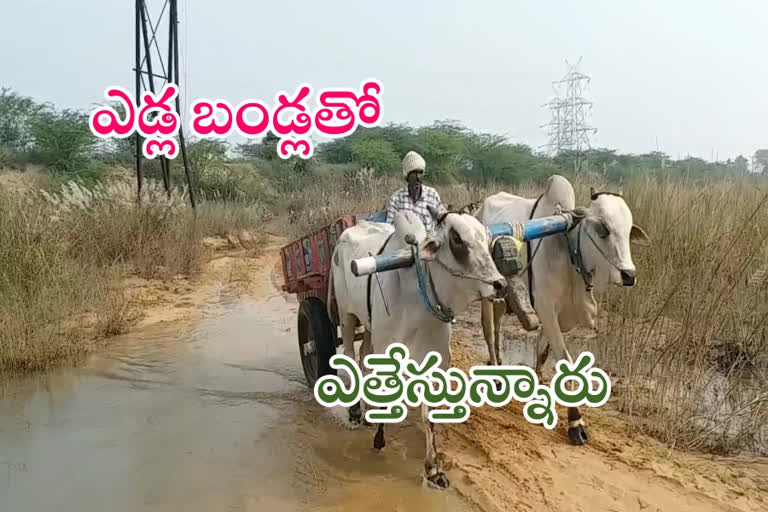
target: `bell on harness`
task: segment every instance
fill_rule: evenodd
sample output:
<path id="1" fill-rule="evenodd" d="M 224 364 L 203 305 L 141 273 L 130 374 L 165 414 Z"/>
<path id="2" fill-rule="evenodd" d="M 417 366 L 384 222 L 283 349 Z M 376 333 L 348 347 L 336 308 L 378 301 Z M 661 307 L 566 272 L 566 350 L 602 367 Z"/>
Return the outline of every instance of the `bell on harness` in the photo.
<path id="1" fill-rule="evenodd" d="M 506 313 L 516 315 L 525 329 L 530 332 L 538 329 L 539 323 L 538 317 L 530 303 L 528 289 L 519 274 L 524 268 L 522 258 L 523 242 L 512 236 L 501 236 L 494 240 L 492 248 L 492 258 L 498 270 L 507 280 L 509 284 L 505 298 L 506 308 Z"/>

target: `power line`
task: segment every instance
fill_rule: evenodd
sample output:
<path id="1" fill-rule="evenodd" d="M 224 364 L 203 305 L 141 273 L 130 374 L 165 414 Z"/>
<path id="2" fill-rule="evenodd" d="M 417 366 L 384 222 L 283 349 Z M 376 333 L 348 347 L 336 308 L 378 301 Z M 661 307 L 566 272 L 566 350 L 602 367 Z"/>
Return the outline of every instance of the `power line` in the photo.
<path id="1" fill-rule="evenodd" d="M 548 108 L 551 113 L 550 123 L 541 126 L 547 129 L 549 139 L 548 143 L 543 146 L 551 156 L 574 155 L 576 172 L 580 170 L 581 157 L 585 151 L 591 148 L 590 135 L 596 133 L 596 129 L 590 126 L 587 121 L 588 113 L 591 109 L 593 103 L 584 97 L 587 86 L 591 80 L 591 77 L 579 71 L 578 67 L 581 63 L 581 57 L 575 66 L 570 65 L 566 60 L 569 70 L 563 78 L 552 83 L 555 94 L 554 98 L 542 106 Z"/>

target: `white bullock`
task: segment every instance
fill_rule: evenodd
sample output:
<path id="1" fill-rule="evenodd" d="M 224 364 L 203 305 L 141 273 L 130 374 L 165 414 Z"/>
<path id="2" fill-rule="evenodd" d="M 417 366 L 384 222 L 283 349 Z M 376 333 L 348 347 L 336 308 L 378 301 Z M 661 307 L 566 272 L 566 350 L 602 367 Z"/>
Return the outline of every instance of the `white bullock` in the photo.
<path id="1" fill-rule="evenodd" d="M 355 276 L 351 271 L 352 260 L 384 252 L 407 249 L 406 235 L 413 234 L 420 248 L 421 259 L 427 262 L 434 285 L 435 295 L 442 305 L 457 315 L 466 310 L 472 302 L 486 298 L 503 297 L 508 283 L 498 271 L 489 253 L 488 231 L 476 218 L 468 214 L 449 213 L 441 215 L 430 209 L 437 222 L 434 234 L 427 238 L 423 222 L 411 211 L 397 213 L 393 225 L 362 222 L 343 231 L 334 250 L 328 298 L 329 306 L 335 301 L 342 332 L 344 354 L 354 359 L 354 331 L 358 321 L 366 330 L 359 356 L 361 370 L 363 358 L 370 353 L 383 354 L 391 343 L 399 342 L 407 346 L 412 360 L 422 361 L 431 350 L 441 354 L 443 370 L 450 368 L 451 358 L 450 343 L 452 326 L 450 319 L 439 319 L 426 308 L 420 297 L 415 266 L 380 273 L 372 278 L 370 289 L 368 276 Z M 428 420 L 429 408 L 423 404 L 422 413 L 426 436 L 425 477 L 430 486 L 446 489 L 450 484 L 439 468 L 434 436 L 434 425 Z M 373 446 L 379 450 L 385 445 L 383 424 L 379 424 Z M 360 407 L 358 403 L 350 409 L 350 420 L 361 417 Z"/>
<path id="2" fill-rule="evenodd" d="M 636 281 L 636 269 L 631 256 L 630 242 L 644 247 L 651 243 L 643 229 L 633 224 L 632 213 L 623 198 L 617 194 L 606 192 L 596 193 L 592 188 L 590 205 L 581 221 L 566 234 L 549 236 L 531 242 L 528 249 L 529 267 L 527 274 L 531 301 L 540 321 L 540 333 L 537 345 L 536 371 L 541 379 L 541 367 L 546 360 L 551 345 L 555 360 L 572 359 L 564 343 L 563 335 L 578 325 L 594 328 L 598 306 L 591 290 L 613 285 L 632 287 Z M 569 181 L 562 176 L 554 175 L 548 179 L 546 191 L 536 200 L 501 192 L 487 198 L 475 215 L 484 224 L 522 221 L 556 214 L 559 209 L 572 211 L 575 207 L 575 194 Z M 499 353 L 499 335 L 500 323 L 506 309 L 503 302 L 484 300 L 482 304 L 482 325 L 492 364 L 501 364 Z M 568 408 L 569 427 L 568 434 L 571 444 L 583 444 L 589 439 L 578 408 Z"/>

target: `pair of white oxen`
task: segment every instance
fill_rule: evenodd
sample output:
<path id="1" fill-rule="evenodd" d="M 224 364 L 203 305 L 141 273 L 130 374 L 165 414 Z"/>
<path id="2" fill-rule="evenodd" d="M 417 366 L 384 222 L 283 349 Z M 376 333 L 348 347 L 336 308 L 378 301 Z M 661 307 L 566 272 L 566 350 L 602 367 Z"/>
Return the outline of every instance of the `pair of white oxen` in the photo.
<path id="1" fill-rule="evenodd" d="M 575 209 L 575 195 L 570 181 L 555 174 L 548 180 L 545 192 L 536 200 L 500 192 L 485 199 L 474 215 L 463 213 L 433 214 L 437 221 L 435 232 L 427 238 L 423 223 L 411 212 L 402 212 L 394 219 L 394 226 L 380 223 L 361 222 L 343 232 L 333 253 L 328 305 L 335 301 L 346 356 L 355 358 L 354 339 L 357 322 L 366 329 L 359 353 L 360 368 L 365 356 L 371 353 L 383 354 L 391 343 L 398 342 L 407 346 L 412 360 L 421 362 L 430 351 L 441 353 L 443 370 L 450 368 L 451 322 L 438 318 L 425 308 L 419 289 L 415 266 L 378 273 L 369 289 L 367 278 L 355 276 L 351 270 L 351 261 L 374 254 L 411 248 L 405 236 L 412 234 L 419 246 L 421 259 L 428 262 L 436 296 L 443 306 L 458 314 L 465 312 L 473 301 L 481 300 L 483 329 L 490 356 L 490 364 L 499 364 L 499 326 L 506 307 L 503 301 L 508 284 L 495 265 L 490 252 L 487 225 L 520 222 Z M 529 285 L 534 308 L 540 323 L 536 368 L 538 374 L 551 348 L 555 358 L 572 360 L 564 344 L 563 335 L 579 324 L 594 328 L 597 306 L 591 290 L 611 286 L 634 286 L 636 273 L 629 242 L 647 246 L 650 242 L 645 232 L 633 223 L 632 213 L 620 194 L 592 191 L 591 202 L 577 226 L 565 233 L 535 240 L 530 244 Z M 433 423 L 428 420 L 429 406 L 421 405 L 426 436 L 425 479 L 431 487 L 446 488 L 450 485 L 438 463 Z M 589 439 L 578 407 L 568 408 L 568 436 L 571 444 L 582 444 Z M 383 424 L 379 424 L 373 446 L 379 450 L 385 445 Z M 350 421 L 360 422 L 361 411 L 359 403 L 350 408 Z"/>

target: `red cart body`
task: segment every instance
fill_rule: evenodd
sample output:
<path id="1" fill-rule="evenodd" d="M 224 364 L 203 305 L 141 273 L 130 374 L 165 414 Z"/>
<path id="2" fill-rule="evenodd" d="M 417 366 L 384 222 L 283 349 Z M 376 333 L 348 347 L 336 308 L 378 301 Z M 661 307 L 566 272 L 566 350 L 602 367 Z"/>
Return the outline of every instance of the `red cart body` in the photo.
<path id="1" fill-rule="evenodd" d="M 319 376 L 335 372 L 329 366 L 329 360 L 341 342 L 338 336 L 337 319 L 328 317 L 327 306 L 330 268 L 333 252 L 339 238 L 345 229 L 355 225 L 360 220 L 382 222 L 386 220 L 385 211 L 372 214 L 354 215 L 345 215 L 330 224 L 284 246 L 281 250 L 284 283 L 282 287 L 283 291 L 296 295 L 299 302 L 298 334 L 299 350 L 308 384 L 312 387 Z"/>
<path id="2" fill-rule="evenodd" d="M 336 242 L 343 231 L 356 223 L 355 217 L 347 215 L 340 218 L 333 223 L 314 232 L 283 247 L 281 251 L 284 279 L 283 291 L 297 295 L 300 301 L 308 297 L 316 297 L 325 302 L 327 298 L 330 261 Z"/>

